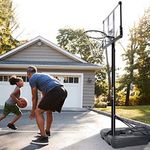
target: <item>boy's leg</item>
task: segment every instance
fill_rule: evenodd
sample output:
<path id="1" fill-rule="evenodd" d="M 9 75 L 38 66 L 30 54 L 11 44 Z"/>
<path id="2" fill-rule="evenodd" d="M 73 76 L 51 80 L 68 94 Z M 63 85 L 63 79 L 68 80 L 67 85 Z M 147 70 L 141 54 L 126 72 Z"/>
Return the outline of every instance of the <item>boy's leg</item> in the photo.
<path id="1" fill-rule="evenodd" d="M 15 124 L 16 121 L 21 118 L 22 114 L 22 113 L 17 105 L 16 105 L 11 108 L 11 112 L 15 114 L 16 115 L 12 121 L 9 123 L 14 124 Z"/>
<path id="2" fill-rule="evenodd" d="M 20 119 L 22 115 L 22 113 L 17 105 L 12 105 L 14 106 L 10 106 L 10 112 L 14 113 L 16 115 L 13 120 L 9 123 L 8 124 L 7 126 L 12 129 L 15 130 L 17 129 L 15 126 L 16 121 Z"/>
<path id="3" fill-rule="evenodd" d="M 14 124 L 15 124 L 15 122 L 21 118 L 22 114 L 18 114 L 20 115 L 15 116 L 13 120 L 9 123 Z"/>
<path id="4" fill-rule="evenodd" d="M 7 115 L 3 114 L 2 115 L 1 117 L 0 115 L 0 121 L 4 119 L 4 117 L 5 119 Z"/>
<path id="5" fill-rule="evenodd" d="M 10 112 L 9 107 L 10 106 L 5 103 L 2 116 L 0 117 L 0 121 L 4 119 L 5 117 L 6 119 L 6 117 Z"/>
<path id="6" fill-rule="evenodd" d="M 21 119 L 19 118 L 23 115 L 22 114 L 18 114 L 20 115 L 15 116 L 13 120 L 9 123 L 8 123 L 7 127 L 12 128 L 10 129 L 16 130 L 18 128 L 15 126 L 15 122 L 19 119 Z"/>

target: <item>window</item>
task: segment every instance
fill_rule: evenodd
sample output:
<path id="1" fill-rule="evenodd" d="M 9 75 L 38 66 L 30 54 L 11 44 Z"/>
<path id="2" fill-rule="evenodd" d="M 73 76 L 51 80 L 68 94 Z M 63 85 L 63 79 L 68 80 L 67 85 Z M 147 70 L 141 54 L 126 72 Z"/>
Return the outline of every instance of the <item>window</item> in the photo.
<path id="1" fill-rule="evenodd" d="M 78 77 L 75 77 L 74 79 L 74 83 L 78 83 L 79 81 L 78 82 Z"/>
<path id="2" fill-rule="evenodd" d="M 0 75 L 0 81 L 3 82 L 8 82 L 10 77 L 12 76 L 10 75 L 8 76 L 4 75 Z M 22 78 L 24 82 L 28 82 L 28 80 L 26 76 L 19 76 L 19 75 L 17 76 Z"/>
<path id="3" fill-rule="evenodd" d="M 3 77 L 1 75 L 0 77 L 0 81 L 3 81 Z"/>
<path id="4" fill-rule="evenodd" d="M 68 83 L 68 77 L 64 77 L 64 83 Z"/>
<path id="5" fill-rule="evenodd" d="M 77 77 L 64 77 L 64 83 L 79 83 L 79 78 Z"/>
<path id="6" fill-rule="evenodd" d="M 69 83 L 73 83 L 73 77 L 69 77 Z"/>
<path id="7" fill-rule="evenodd" d="M 8 76 L 4 76 L 3 81 L 8 81 L 9 79 L 8 80 L 9 77 Z"/>
<path id="8" fill-rule="evenodd" d="M 17 76 L 21 78 L 22 78 L 24 82 L 28 82 L 27 76 Z"/>

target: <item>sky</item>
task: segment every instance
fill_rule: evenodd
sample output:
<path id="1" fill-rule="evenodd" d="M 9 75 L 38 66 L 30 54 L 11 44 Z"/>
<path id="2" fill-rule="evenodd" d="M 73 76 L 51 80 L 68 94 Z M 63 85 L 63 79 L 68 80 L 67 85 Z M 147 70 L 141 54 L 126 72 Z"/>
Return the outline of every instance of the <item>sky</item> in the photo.
<path id="1" fill-rule="evenodd" d="M 47 39 L 52 42 L 57 44 L 56 37 L 58 34 L 58 30 L 64 28 L 68 27 L 70 28 L 77 29 L 81 28 L 87 30 L 94 29 L 98 30 L 102 30 L 103 27 L 102 22 L 109 14 L 119 2 L 118 0 L 12 0 L 14 5 L 17 22 L 19 25 L 19 27 L 14 34 L 14 37 L 19 40 L 32 39 L 39 35 Z M 150 6 L 150 0 L 122 0 L 122 4 L 123 28 L 123 37 L 120 41 L 125 48 L 126 46 L 128 35 L 129 29 L 133 27 L 133 26 L 139 19 L 143 15 L 145 10 Z M 118 54 L 122 54 L 121 50 L 119 50 Z M 119 58 L 121 57 L 118 55 Z"/>

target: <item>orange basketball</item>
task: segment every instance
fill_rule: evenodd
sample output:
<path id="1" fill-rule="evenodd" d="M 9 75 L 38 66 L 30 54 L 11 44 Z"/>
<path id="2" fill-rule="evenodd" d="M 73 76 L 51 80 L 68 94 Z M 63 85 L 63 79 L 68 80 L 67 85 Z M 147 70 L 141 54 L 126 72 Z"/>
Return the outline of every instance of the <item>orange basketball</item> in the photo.
<path id="1" fill-rule="evenodd" d="M 19 98 L 19 102 L 16 104 L 21 108 L 25 108 L 27 105 L 27 99 L 23 98 Z"/>

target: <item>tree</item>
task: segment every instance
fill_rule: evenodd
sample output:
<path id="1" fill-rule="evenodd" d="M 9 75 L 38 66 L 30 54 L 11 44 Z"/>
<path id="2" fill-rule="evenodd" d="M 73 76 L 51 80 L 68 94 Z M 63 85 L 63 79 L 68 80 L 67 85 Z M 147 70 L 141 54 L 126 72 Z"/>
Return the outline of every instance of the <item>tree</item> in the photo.
<path id="1" fill-rule="evenodd" d="M 12 0 L 0 0 L 0 54 L 2 54 L 12 49 L 13 48 L 15 48 L 19 42 L 13 38 L 12 34 L 13 32 L 18 26 L 15 20 L 14 10 L 12 4 Z"/>
<path id="2" fill-rule="evenodd" d="M 130 32 L 130 36 L 129 43 L 124 55 L 125 61 L 127 62 L 126 64 L 125 71 L 126 69 L 126 74 L 121 78 L 120 83 L 123 83 L 120 85 L 120 89 L 126 87 L 126 96 L 125 105 L 129 105 L 131 103 L 129 102 L 130 96 L 130 92 L 131 84 L 135 85 L 137 87 L 136 89 L 140 91 L 140 93 L 138 97 L 140 99 L 139 104 L 150 104 L 149 100 L 150 98 L 150 90 L 148 86 L 150 85 L 150 24 L 149 20 L 150 16 L 150 7 L 139 20 L 138 24 L 131 29 Z"/>
<path id="3" fill-rule="evenodd" d="M 90 63 L 97 64 L 103 64 L 103 50 L 101 49 L 101 45 L 99 42 L 89 39 L 84 32 L 85 32 L 84 29 L 78 29 L 74 30 L 70 28 L 66 28 L 68 29 L 60 29 L 59 32 L 58 36 L 56 38 L 60 47 L 76 55 L 77 55 L 84 60 Z M 106 85 L 105 87 L 103 83 L 106 81 L 106 69 L 104 68 L 97 72 L 96 75 L 95 89 L 96 93 L 97 96 L 103 93 L 106 93 Z"/>
<path id="4" fill-rule="evenodd" d="M 150 96 L 150 87 L 149 89 L 150 81 L 150 18 L 150 8 L 146 10 L 142 18 L 140 19 L 138 27 L 138 32 L 137 30 L 138 36 L 138 42 L 139 46 L 137 52 L 138 57 L 137 58 L 136 65 L 138 72 L 137 81 L 137 85 L 139 89 L 140 93 L 139 97 L 140 99 L 140 104 L 150 104 L 150 100 L 149 102 Z"/>
<path id="5" fill-rule="evenodd" d="M 74 30 L 70 28 L 66 28 L 68 29 L 60 29 L 59 32 L 58 36 L 56 38 L 58 42 L 58 45 L 64 49 L 72 53 L 73 54 L 77 55 L 84 60 L 90 63 L 96 63 L 94 64 L 102 63 L 103 59 L 102 53 L 103 53 L 100 48 L 101 45 L 97 42 L 89 39 L 84 33 L 84 29 L 78 29 Z M 93 56 L 94 54 L 94 58 Z"/>
<path id="6" fill-rule="evenodd" d="M 129 102 L 130 95 L 131 85 L 132 84 L 134 83 L 134 70 L 136 69 L 135 66 L 135 62 L 136 52 L 138 47 L 137 36 L 136 27 L 134 26 L 130 31 L 129 35 L 130 33 L 129 43 L 127 47 L 127 49 L 124 49 L 125 53 L 123 54 L 124 58 L 124 59 L 126 62 L 126 68 L 125 66 L 126 73 L 122 78 L 120 81 L 121 85 L 119 85 L 123 87 L 126 86 L 126 92 L 125 105 L 128 106 L 129 106 L 130 103 Z"/>

